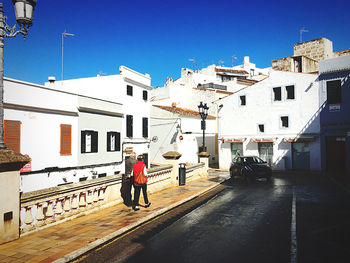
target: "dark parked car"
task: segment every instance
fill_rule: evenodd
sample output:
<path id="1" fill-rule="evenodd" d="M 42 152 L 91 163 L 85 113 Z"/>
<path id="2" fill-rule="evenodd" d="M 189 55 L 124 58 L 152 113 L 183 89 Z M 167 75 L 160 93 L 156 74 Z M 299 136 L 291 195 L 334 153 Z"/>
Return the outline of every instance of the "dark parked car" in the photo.
<path id="1" fill-rule="evenodd" d="M 265 178 L 269 181 L 272 175 L 272 170 L 270 166 L 264 161 L 258 157 L 254 156 L 240 156 L 233 159 L 233 160 L 230 167 L 230 174 L 232 179 L 237 176 L 241 176 L 246 180 L 254 180 L 258 178 Z"/>

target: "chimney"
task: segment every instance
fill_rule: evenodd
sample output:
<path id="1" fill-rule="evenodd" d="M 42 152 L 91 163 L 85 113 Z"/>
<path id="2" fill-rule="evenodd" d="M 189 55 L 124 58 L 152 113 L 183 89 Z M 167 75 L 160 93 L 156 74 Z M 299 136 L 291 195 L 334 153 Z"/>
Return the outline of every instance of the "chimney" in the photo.
<path id="1" fill-rule="evenodd" d="M 244 61 L 243 65 L 244 63 L 244 68 L 247 66 L 249 66 L 249 56 L 244 56 Z"/>
<path id="2" fill-rule="evenodd" d="M 50 84 L 54 84 L 54 83 L 56 80 L 56 78 L 52 76 L 51 76 L 47 78 L 49 79 L 48 80 Z"/>

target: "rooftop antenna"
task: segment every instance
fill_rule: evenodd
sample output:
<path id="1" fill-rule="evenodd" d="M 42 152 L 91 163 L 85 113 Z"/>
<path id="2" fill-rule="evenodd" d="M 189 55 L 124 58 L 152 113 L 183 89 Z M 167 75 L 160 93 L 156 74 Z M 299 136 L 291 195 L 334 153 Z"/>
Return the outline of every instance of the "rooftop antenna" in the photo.
<path id="1" fill-rule="evenodd" d="M 302 43 L 302 33 L 305 32 L 309 32 L 307 29 L 306 31 L 304 27 L 300 29 L 300 43 Z"/>
<path id="2" fill-rule="evenodd" d="M 64 37 L 67 36 L 74 36 L 74 34 L 67 33 L 66 30 L 66 28 L 62 34 L 62 61 L 61 76 L 61 80 L 63 80 L 63 72 L 64 58 L 63 60 L 64 56 Z"/>
<path id="3" fill-rule="evenodd" d="M 234 60 L 238 59 L 237 58 L 234 54 L 232 57 L 232 68 L 234 64 Z"/>
<path id="4" fill-rule="evenodd" d="M 195 70 L 195 58 L 191 58 L 191 59 L 188 60 L 192 62 L 193 62 L 193 70 Z"/>

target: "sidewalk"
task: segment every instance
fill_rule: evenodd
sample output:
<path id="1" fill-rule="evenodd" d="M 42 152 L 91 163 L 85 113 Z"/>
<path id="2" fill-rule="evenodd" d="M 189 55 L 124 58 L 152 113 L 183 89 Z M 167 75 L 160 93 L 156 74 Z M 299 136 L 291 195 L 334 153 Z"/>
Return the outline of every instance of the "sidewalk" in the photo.
<path id="1" fill-rule="evenodd" d="M 150 195 L 149 199 L 152 204 L 148 209 L 140 207 L 140 210 L 136 212 L 123 204 L 119 204 L 94 213 L 79 217 L 63 223 L 23 236 L 19 239 L 5 244 L 0 245 L 0 263 L 5 262 L 66 262 L 75 258 L 115 237 L 120 235 L 137 226 L 179 205 L 196 197 L 218 185 L 222 179 L 220 179 L 217 172 L 210 172 L 208 179 L 200 179 L 182 186 L 173 187 Z M 140 204 L 144 203 L 141 195 Z"/>

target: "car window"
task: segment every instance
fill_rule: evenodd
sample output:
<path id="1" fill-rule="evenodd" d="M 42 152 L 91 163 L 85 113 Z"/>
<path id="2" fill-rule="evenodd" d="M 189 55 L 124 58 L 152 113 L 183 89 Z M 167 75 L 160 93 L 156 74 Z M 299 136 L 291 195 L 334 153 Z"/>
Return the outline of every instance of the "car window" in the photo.
<path id="1" fill-rule="evenodd" d="M 264 161 L 258 157 L 254 157 L 254 159 L 255 163 L 259 163 L 260 164 L 264 163 Z"/>
<path id="2" fill-rule="evenodd" d="M 246 163 L 254 163 L 254 158 L 252 157 L 244 157 L 243 160 L 244 158 L 243 162 Z"/>

